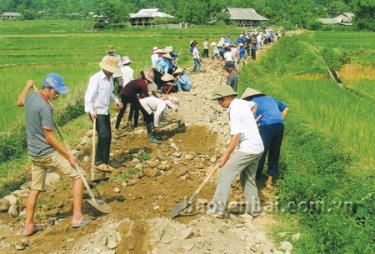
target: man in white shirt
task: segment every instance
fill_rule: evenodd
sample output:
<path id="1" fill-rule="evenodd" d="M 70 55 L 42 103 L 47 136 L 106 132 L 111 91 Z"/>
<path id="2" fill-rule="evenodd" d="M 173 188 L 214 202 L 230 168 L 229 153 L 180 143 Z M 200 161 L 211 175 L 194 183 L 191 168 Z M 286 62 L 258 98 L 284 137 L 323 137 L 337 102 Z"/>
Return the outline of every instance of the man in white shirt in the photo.
<path id="1" fill-rule="evenodd" d="M 162 121 L 169 125 L 169 124 L 176 123 L 178 124 L 178 128 L 183 128 L 185 126 L 175 112 L 177 108 L 176 104 L 171 101 L 172 100 L 158 98 L 154 96 L 149 96 L 139 100 L 141 104 L 143 109 L 147 112 L 148 116 L 153 114 L 153 120 L 155 131 L 160 131 L 160 122 Z"/>
<path id="2" fill-rule="evenodd" d="M 121 70 L 123 83 L 122 87 L 118 87 L 120 88 L 118 92 L 119 93 L 121 88 L 126 86 L 130 81 L 134 80 L 134 72 L 130 65 L 132 62 L 128 56 L 126 54 L 123 58 L 122 63 L 122 65 L 120 69 Z"/>
<path id="3" fill-rule="evenodd" d="M 209 44 L 208 39 L 205 39 L 204 44 L 203 42 L 204 50 L 204 56 L 205 58 L 209 58 Z"/>
<path id="4" fill-rule="evenodd" d="M 99 65 L 102 70 L 93 75 L 90 79 L 85 95 L 85 112 L 89 113 L 92 120 L 96 118 L 96 129 L 98 133 L 98 142 L 96 152 L 96 168 L 101 171 L 106 172 L 111 172 L 111 168 L 109 166 L 109 161 L 111 138 L 111 132 L 109 108 L 110 101 L 114 101 L 118 107 L 122 108 L 122 103 L 117 99 L 113 93 L 114 88 L 113 77 L 112 77 L 114 73 L 119 74 L 121 73 L 118 67 L 118 60 L 112 56 L 105 56 L 102 60 Z"/>
<path id="5" fill-rule="evenodd" d="M 194 72 L 198 73 L 200 72 L 201 64 L 199 52 L 199 45 L 200 44 L 196 43 L 192 54 L 193 54 L 194 68 Z"/>
<path id="6" fill-rule="evenodd" d="M 163 52 L 162 50 L 157 48 L 158 47 L 154 47 L 153 50 L 151 57 L 152 67 L 152 68 L 156 69 L 157 67 L 157 63 Z"/>
<path id="7" fill-rule="evenodd" d="M 244 194 L 246 199 L 246 212 L 253 216 L 258 216 L 261 211 L 257 188 L 255 180 L 256 176 L 258 162 L 264 150 L 263 143 L 253 114 L 251 110 L 255 105 L 236 98 L 237 93 L 229 86 L 225 85 L 221 85 L 214 93 L 212 100 L 217 100 L 222 108 L 227 108 L 229 116 L 231 140 L 226 150 L 220 159 L 218 164 L 221 169 L 220 176 L 218 180 L 217 187 L 209 209 L 207 213 L 220 218 L 224 216 L 225 209 L 230 187 L 235 178 L 239 175 L 241 184 L 244 190 Z M 239 148 L 234 153 L 237 146 Z"/>

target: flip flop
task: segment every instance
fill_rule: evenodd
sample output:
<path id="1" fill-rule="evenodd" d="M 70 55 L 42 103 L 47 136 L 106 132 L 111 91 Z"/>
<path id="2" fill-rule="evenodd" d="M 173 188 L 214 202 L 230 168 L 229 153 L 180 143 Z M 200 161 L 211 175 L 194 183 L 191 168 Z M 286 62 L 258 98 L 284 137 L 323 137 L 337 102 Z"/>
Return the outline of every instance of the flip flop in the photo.
<path id="1" fill-rule="evenodd" d="M 44 226 L 36 225 L 34 225 L 32 230 L 31 233 L 30 233 L 26 235 L 22 233 L 23 238 L 24 237 L 28 237 L 35 234 L 36 233 L 40 231 L 44 230 Z"/>
<path id="2" fill-rule="evenodd" d="M 88 225 L 90 223 L 89 220 L 88 220 L 85 218 L 84 218 L 78 223 L 72 224 L 71 227 L 74 228 L 79 228 L 83 226 Z"/>

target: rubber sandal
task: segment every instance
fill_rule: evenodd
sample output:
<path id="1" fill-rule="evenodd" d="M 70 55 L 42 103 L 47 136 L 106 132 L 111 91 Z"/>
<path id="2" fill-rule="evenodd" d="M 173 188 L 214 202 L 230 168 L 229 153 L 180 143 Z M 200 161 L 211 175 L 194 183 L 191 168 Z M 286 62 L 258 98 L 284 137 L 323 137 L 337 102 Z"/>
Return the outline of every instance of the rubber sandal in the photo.
<path id="1" fill-rule="evenodd" d="M 83 226 L 85 226 L 89 224 L 90 224 L 89 220 L 88 220 L 85 218 L 84 218 L 78 223 L 72 224 L 71 227 L 74 228 L 79 228 Z"/>
<path id="2" fill-rule="evenodd" d="M 28 237 L 31 236 L 40 231 L 43 231 L 44 230 L 44 226 L 36 225 L 37 226 L 33 226 L 32 232 L 30 234 L 24 235 L 22 232 L 22 236 L 24 237 Z"/>

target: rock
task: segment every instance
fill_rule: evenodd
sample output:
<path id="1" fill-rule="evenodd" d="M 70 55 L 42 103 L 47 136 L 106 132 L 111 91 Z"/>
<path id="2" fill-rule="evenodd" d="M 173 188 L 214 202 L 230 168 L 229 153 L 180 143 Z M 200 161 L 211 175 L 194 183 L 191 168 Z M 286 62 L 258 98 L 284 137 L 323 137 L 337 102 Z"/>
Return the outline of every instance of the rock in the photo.
<path id="1" fill-rule="evenodd" d="M 18 210 L 17 205 L 12 205 L 9 207 L 8 214 L 10 215 L 14 218 L 18 217 L 19 213 Z"/>
<path id="2" fill-rule="evenodd" d="M 6 212 L 8 211 L 10 206 L 10 202 L 6 199 L 1 199 L 0 202 L 0 212 Z"/>
<path id="3" fill-rule="evenodd" d="M 140 163 L 140 160 L 137 158 L 133 158 L 131 162 L 137 164 L 135 163 Z"/>
<path id="4" fill-rule="evenodd" d="M 149 177 L 156 177 L 160 175 L 161 174 L 159 169 L 155 168 L 150 168 L 152 169 L 146 169 L 144 170 L 144 174 Z"/>
<path id="5" fill-rule="evenodd" d="M 127 185 L 129 186 L 133 186 L 137 184 L 138 180 L 139 179 L 133 178 L 135 179 L 130 179 L 127 181 Z"/>
<path id="6" fill-rule="evenodd" d="M 189 154 L 185 155 L 185 160 L 192 160 L 196 157 L 192 154 Z"/>
<path id="7" fill-rule="evenodd" d="M 153 168 L 157 167 L 160 163 L 160 161 L 155 161 L 157 160 L 148 162 L 149 167 Z"/>
<path id="8" fill-rule="evenodd" d="M 17 244 L 16 243 L 15 248 L 18 252 L 19 251 L 25 250 L 27 248 L 28 244 L 27 242 L 21 242 Z"/>
<path id="9" fill-rule="evenodd" d="M 284 251 L 285 252 L 289 252 L 289 253 L 293 250 L 293 246 L 290 242 L 286 241 L 282 241 L 284 242 L 281 242 L 279 249 Z"/>
<path id="10" fill-rule="evenodd" d="M 90 160 L 89 156 L 84 156 L 83 161 L 86 163 L 90 161 Z"/>
<path id="11" fill-rule="evenodd" d="M 46 177 L 46 178 L 45 182 L 47 186 L 49 186 L 59 181 L 61 178 L 57 173 L 53 172 L 47 172 Z"/>
<path id="12" fill-rule="evenodd" d="M 178 177 L 182 176 L 188 173 L 187 169 L 183 168 L 178 168 L 175 173 Z"/>
<path id="13" fill-rule="evenodd" d="M 125 181 L 124 180 L 121 184 L 122 187 L 127 187 L 127 182 Z"/>
<path id="14" fill-rule="evenodd" d="M 181 152 L 174 152 L 172 155 L 177 158 L 180 158 L 182 154 Z"/>
<path id="15" fill-rule="evenodd" d="M 53 210 L 50 210 L 46 212 L 45 213 L 46 216 L 49 217 L 57 217 L 57 214 L 58 216 L 60 212 L 58 211 L 60 210 L 55 209 L 51 209 Z"/>
<path id="16" fill-rule="evenodd" d="M 10 206 L 15 205 L 18 203 L 18 200 L 16 196 L 12 195 L 8 195 L 3 198 L 3 199 L 8 201 Z"/>
<path id="17" fill-rule="evenodd" d="M 294 241 L 298 241 L 300 239 L 301 235 L 300 233 L 297 233 L 292 235 L 292 240 Z"/>
<path id="18" fill-rule="evenodd" d="M 118 244 L 116 237 L 116 235 L 114 231 L 113 233 L 109 234 L 111 235 L 107 237 L 107 245 L 108 249 L 112 250 L 117 248 Z"/>
<path id="19" fill-rule="evenodd" d="M 182 176 L 179 178 L 184 181 L 190 178 L 190 174 L 186 174 Z"/>
<path id="20" fill-rule="evenodd" d="M 213 163 L 215 163 L 217 159 L 216 156 L 214 156 L 210 158 L 210 162 Z"/>
<path id="21" fill-rule="evenodd" d="M 167 163 L 162 163 L 162 164 L 158 166 L 158 169 L 165 171 L 167 171 L 171 169 L 171 165 L 170 164 L 166 162 Z"/>
<path id="22" fill-rule="evenodd" d="M 121 192 L 120 188 L 116 187 L 112 190 L 116 193 L 120 193 Z"/>
<path id="23" fill-rule="evenodd" d="M 17 190 L 12 193 L 12 194 L 18 198 L 27 198 L 29 194 L 30 191 L 25 189 L 21 190 Z"/>

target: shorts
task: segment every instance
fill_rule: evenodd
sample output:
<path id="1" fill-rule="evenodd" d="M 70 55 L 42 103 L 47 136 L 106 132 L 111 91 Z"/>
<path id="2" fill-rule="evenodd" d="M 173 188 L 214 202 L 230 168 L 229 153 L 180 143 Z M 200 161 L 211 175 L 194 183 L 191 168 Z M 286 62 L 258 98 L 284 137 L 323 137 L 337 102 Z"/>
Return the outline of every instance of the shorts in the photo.
<path id="1" fill-rule="evenodd" d="M 30 157 L 32 164 L 32 171 L 31 169 L 32 177 L 31 190 L 45 191 L 46 174 L 48 170 L 52 170 L 58 172 L 63 175 L 69 177 L 73 179 L 78 179 L 81 177 L 78 173 L 69 163 L 62 155 L 61 155 L 56 151 L 52 153 L 44 156 L 38 157 Z"/>

